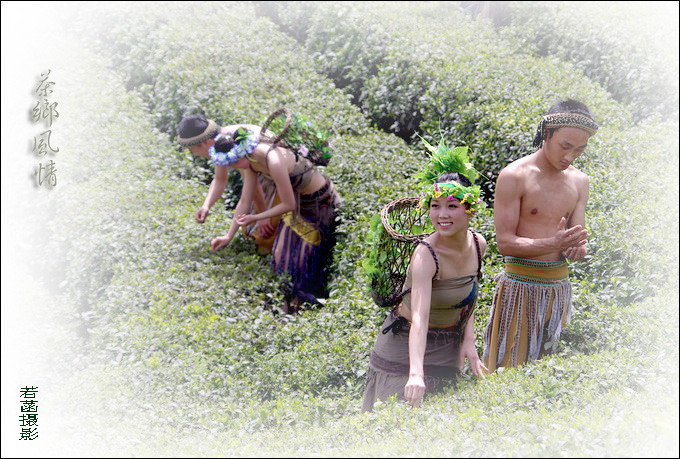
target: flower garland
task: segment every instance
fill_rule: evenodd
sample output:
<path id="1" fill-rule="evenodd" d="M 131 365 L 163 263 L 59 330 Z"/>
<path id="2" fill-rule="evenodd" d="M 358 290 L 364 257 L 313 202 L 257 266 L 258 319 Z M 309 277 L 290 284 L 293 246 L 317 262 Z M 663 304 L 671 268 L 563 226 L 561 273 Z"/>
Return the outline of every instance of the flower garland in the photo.
<path id="1" fill-rule="evenodd" d="M 422 209 L 424 205 L 428 205 L 433 198 L 437 199 L 442 196 L 447 196 L 447 201 L 451 201 L 455 198 L 459 199 L 461 204 L 468 204 L 468 208 L 465 213 L 472 214 L 477 212 L 483 204 L 481 197 L 481 190 L 479 186 L 471 186 L 467 187 L 455 181 L 438 183 L 427 186 L 421 194 L 420 200 L 417 206 L 418 209 Z"/>
<path id="2" fill-rule="evenodd" d="M 212 162 L 217 166 L 230 166 L 242 158 L 252 153 L 259 143 L 257 135 L 251 130 L 244 128 L 238 128 L 233 135 L 233 146 L 227 151 L 217 151 L 214 145 L 209 148 L 209 155 Z M 216 143 L 225 134 L 219 134 L 215 139 Z M 229 140 L 224 144 L 230 145 Z"/>

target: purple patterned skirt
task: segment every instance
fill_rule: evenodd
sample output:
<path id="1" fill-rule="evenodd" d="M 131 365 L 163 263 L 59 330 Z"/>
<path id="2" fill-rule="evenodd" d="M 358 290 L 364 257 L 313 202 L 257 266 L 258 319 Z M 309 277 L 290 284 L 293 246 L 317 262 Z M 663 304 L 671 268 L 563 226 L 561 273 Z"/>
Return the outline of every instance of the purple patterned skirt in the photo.
<path id="1" fill-rule="evenodd" d="M 277 273 L 288 273 L 291 278 L 291 297 L 317 305 L 317 298 L 324 298 L 328 296 L 327 288 L 328 274 L 332 256 L 332 250 L 335 243 L 335 233 L 337 210 L 340 201 L 334 186 L 327 177 L 325 185 L 313 194 L 297 196 L 297 210 L 283 215 L 278 228 L 272 251 L 274 258 L 272 263 Z"/>

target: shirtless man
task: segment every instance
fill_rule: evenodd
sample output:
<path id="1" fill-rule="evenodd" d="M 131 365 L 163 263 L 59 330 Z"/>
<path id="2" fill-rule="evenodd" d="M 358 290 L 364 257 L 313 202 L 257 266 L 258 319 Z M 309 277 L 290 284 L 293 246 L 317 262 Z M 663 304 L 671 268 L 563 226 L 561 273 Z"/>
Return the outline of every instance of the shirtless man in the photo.
<path id="1" fill-rule="evenodd" d="M 499 367 L 515 367 L 551 352 L 559 339 L 562 328 L 569 322 L 571 313 L 571 290 L 566 259 L 574 261 L 583 259 L 587 253 L 587 232 L 585 228 L 585 211 L 589 189 L 589 177 L 571 165 L 585 150 L 589 139 L 599 128 L 588 108 L 580 102 L 571 99 L 554 104 L 539 125 L 534 143 L 536 152 L 513 162 L 501 171 L 497 180 L 494 209 L 498 249 L 505 258 L 505 272 L 498 276 L 492 309 L 485 335 L 484 361 L 490 372 Z"/>

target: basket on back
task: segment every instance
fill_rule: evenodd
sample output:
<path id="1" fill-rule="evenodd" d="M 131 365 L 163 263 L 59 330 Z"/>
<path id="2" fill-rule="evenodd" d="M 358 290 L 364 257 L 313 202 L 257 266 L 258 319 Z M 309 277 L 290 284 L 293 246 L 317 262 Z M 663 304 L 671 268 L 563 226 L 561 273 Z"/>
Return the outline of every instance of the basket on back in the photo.
<path id="1" fill-rule="evenodd" d="M 317 165 L 326 166 L 332 157 L 333 149 L 329 140 L 330 136 L 328 132 L 318 127 L 315 122 L 302 115 L 294 114 L 287 108 L 280 108 L 272 113 L 261 127 L 260 138 L 271 142 L 273 146 L 280 145 L 291 150 L 297 155 L 301 155 Z"/>
<path id="2" fill-rule="evenodd" d="M 394 307 L 399 303 L 406 292 L 402 291 L 408 268 L 412 254 L 418 242 L 430 234 L 432 230 L 427 213 L 422 212 L 418 207 L 419 197 L 401 199 L 393 201 L 383 207 L 379 215 L 372 220 L 369 236 L 370 250 L 363 262 L 364 268 L 371 281 L 371 291 L 374 302 L 381 307 Z"/>

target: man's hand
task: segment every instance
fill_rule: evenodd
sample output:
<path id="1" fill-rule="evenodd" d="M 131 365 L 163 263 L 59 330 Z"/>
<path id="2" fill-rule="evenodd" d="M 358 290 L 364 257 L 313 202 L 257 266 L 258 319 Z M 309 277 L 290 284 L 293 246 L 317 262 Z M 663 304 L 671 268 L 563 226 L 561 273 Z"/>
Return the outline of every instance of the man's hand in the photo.
<path id="1" fill-rule="evenodd" d="M 196 213 L 196 221 L 199 223 L 203 223 L 209 214 L 209 209 L 206 207 L 200 207 Z"/>
<path id="2" fill-rule="evenodd" d="M 578 261 L 584 258 L 587 254 L 587 247 L 584 245 L 581 246 L 568 248 L 561 253 L 566 258 L 572 261 Z"/>
<path id="3" fill-rule="evenodd" d="M 232 238 L 227 236 L 223 236 L 221 237 L 217 237 L 212 240 L 211 245 L 213 251 L 217 251 L 230 244 Z"/>
<path id="4" fill-rule="evenodd" d="M 566 230 L 566 218 L 562 217 L 556 235 L 554 236 L 555 244 L 561 253 L 569 248 L 574 248 L 582 246 L 587 243 L 588 231 L 584 229 L 581 225 L 576 225 Z"/>
<path id="5" fill-rule="evenodd" d="M 419 406 L 421 402 L 425 392 L 425 384 L 422 376 L 411 375 L 405 387 L 404 394 L 405 399 L 411 404 L 414 408 Z"/>

